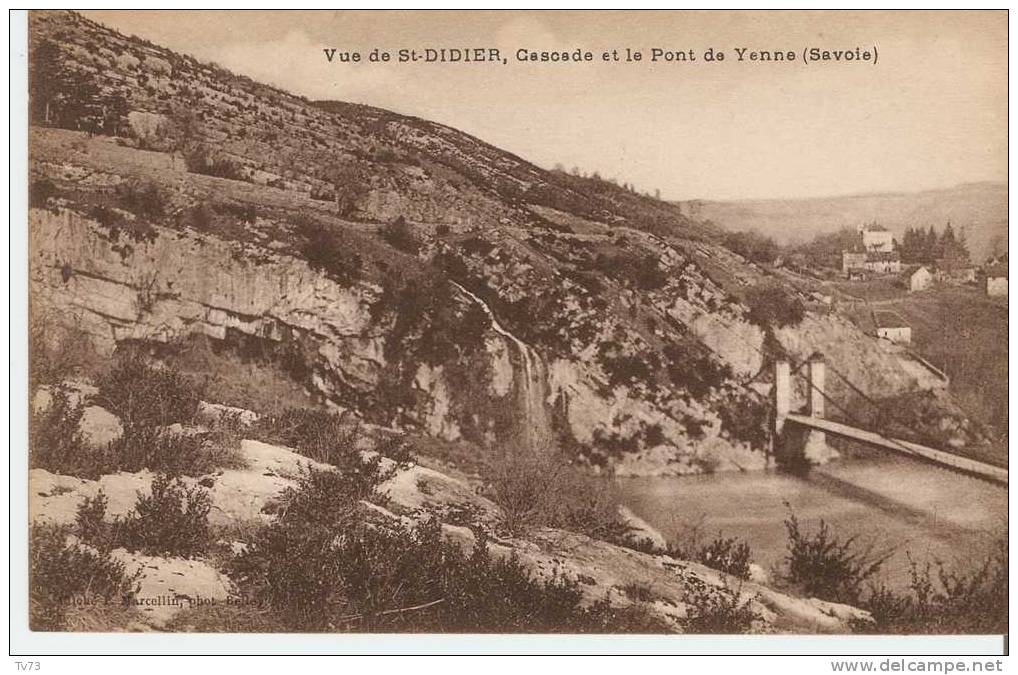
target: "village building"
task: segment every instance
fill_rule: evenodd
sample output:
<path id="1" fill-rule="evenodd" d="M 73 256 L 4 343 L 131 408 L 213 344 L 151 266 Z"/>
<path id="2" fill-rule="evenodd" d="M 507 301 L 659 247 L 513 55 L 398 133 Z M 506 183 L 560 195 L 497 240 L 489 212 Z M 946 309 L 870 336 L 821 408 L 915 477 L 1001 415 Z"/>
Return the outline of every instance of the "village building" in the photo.
<path id="1" fill-rule="evenodd" d="M 962 283 L 968 283 L 975 282 L 977 278 L 977 272 L 975 267 L 971 265 L 967 257 L 954 256 L 939 258 L 935 261 L 936 276 L 937 280 L 945 282 Z"/>
<path id="2" fill-rule="evenodd" d="M 996 264 L 988 266 L 984 271 L 985 292 L 987 296 L 1008 296 L 1008 271 L 1006 265 Z"/>
<path id="3" fill-rule="evenodd" d="M 865 268 L 875 273 L 888 274 L 896 274 L 901 272 L 901 262 L 900 257 L 897 251 L 868 251 L 866 254 Z"/>
<path id="4" fill-rule="evenodd" d="M 842 273 L 851 278 L 851 272 L 854 270 L 861 270 L 865 269 L 866 255 L 864 251 L 843 251 L 842 256 Z"/>
<path id="5" fill-rule="evenodd" d="M 911 327 L 901 315 L 896 312 L 884 310 L 874 310 L 873 315 L 877 336 L 897 344 L 910 344 L 911 340 Z"/>
<path id="6" fill-rule="evenodd" d="M 889 253 L 894 251 L 894 244 L 893 233 L 881 226 L 873 224 L 865 227 L 861 230 L 863 248 L 866 252 Z"/>
<path id="7" fill-rule="evenodd" d="M 870 225 L 859 228 L 860 238 L 853 248 L 842 252 L 842 272 L 850 279 L 859 277 L 852 272 L 862 270 L 876 274 L 896 274 L 901 272 L 901 261 L 899 252 L 895 248 L 893 233 L 878 225 Z"/>
<path id="8" fill-rule="evenodd" d="M 908 274 L 908 287 L 910 292 L 916 292 L 924 290 L 929 287 L 933 280 L 933 276 L 929 270 L 925 266 L 921 266 Z"/>

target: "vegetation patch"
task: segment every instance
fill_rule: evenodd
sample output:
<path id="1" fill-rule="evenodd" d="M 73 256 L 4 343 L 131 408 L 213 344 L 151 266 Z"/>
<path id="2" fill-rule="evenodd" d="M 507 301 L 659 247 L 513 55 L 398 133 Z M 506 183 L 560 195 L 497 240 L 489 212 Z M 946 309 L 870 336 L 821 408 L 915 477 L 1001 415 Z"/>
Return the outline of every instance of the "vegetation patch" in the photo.
<path id="1" fill-rule="evenodd" d="M 101 489 L 94 498 L 87 498 L 79 505 L 75 525 L 76 533 L 85 541 L 102 551 L 106 551 L 119 547 L 149 555 L 162 556 L 191 557 L 205 552 L 209 542 L 208 515 L 211 509 L 211 499 L 208 492 L 199 486 L 189 486 L 181 479 L 159 474 L 153 480 L 148 495 L 139 491 L 134 509 L 125 518 L 118 517 L 109 522 L 106 518 L 107 498 Z"/>
<path id="2" fill-rule="evenodd" d="M 32 525 L 29 534 L 29 621 L 31 630 L 40 631 L 67 630 L 67 614 L 75 604 L 91 603 L 97 605 L 112 603 L 124 603 L 137 593 L 137 576 L 127 576 L 123 563 L 112 559 L 108 552 L 76 544 L 67 544 L 67 529 L 46 525 Z"/>
<path id="3" fill-rule="evenodd" d="M 599 476 L 571 463 L 562 455 L 553 451 L 541 452 L 518 451 L 506 452 L 492 467 L 490 479 L 490 496 L 502 509 L 504 527 L 511 534 L 520 534 L 532 527 L 553 527 L 582 533 L 592 537 L 608 541 L 623 541 L 630 529 L 619 517 L 620 498 L 611 476 Z"/>

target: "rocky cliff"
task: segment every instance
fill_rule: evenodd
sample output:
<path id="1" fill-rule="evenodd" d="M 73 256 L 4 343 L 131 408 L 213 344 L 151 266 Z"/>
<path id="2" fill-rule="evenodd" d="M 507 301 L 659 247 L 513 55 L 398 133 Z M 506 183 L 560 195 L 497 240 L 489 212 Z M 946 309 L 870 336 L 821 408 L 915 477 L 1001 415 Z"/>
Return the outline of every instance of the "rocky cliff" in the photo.
<path id="1" fill-rule="evenodd" d="M 126 342 L 169 342 L 199 332 L 234 352 L 263 342 L 302 386 L 370 421 L 483 445 L 560 446 L 593 465 L 613 467 L 619 474 L 669 474 L 761 468 L 768 464 L 769 364 L 778 355 L 800 360 L 819 349 L 879 395 L 893 396 L 938 384 L 903 353 L 891 352 L 834 317 L 818 316 L 781 328 L 753 317 L 746 297 L 755 286 L 776 285 L 793 302 L 796 291 L 715 243 L 712 228 L 682 215 L 678 208 L 604 181 L 550 172 L 447 127 L 371 108 L 334 102 L 316 104 L 104 28 L 72 13 L 37 13 L 32 21 L 33 44 L 53 47 L 33 54 L 34 71 L 58 72 L 51 87 L 38 87 L 32 136 L 31 285 L 37 316 L 82 328 L 105 353 Z M 58 88 L 67 81 L 89 92 L 77 107 L 67 105 Z"/>

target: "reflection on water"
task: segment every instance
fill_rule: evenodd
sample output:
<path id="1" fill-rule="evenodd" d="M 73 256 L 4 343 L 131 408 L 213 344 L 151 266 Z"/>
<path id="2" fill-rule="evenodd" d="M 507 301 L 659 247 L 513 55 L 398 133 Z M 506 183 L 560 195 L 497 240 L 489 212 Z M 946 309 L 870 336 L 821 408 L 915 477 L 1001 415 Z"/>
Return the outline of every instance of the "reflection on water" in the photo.
<path id="1" fill-rule="evenodd" d="M 623 500 L 631 509 L 673 541 L 688 533 L 690 527 L 700 524 L 703 537 L 712 537 L 718 533 L 743 539 L 752 547 L 754 561 L 771 571 L 778 568 L 784 560 L 787 539 L 784 524 L 790 508 L 807 528 L 814 529 L 822 517 L 841 538 L 857 534 L 862 545 L 872 544 L 879 550 L 894 549 L 894 553 L 884 566 L 883 581 L 898 589 L 908 585 L 908 554 L 919 563 L 940 558 L 951 567 L 959 565 L 966 569 L 978 563 L 992 544 L 994 536 L 1005 532 L 1007 525 L 1007 488 L 902 457 L 884 455 L 863 459 L 846 459 L 815 468 L 805 480 L 776 472 L 727 473 L 675 478 L 621 478 Z"/>

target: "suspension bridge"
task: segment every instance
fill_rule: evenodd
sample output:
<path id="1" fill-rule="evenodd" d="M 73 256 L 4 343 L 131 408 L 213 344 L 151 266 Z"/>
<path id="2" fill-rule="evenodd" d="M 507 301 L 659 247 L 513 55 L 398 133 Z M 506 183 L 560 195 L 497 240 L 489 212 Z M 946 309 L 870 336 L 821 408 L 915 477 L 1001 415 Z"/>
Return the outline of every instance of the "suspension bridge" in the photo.
<path id="1" fill-rule="evenodd" d="M 894 437 L 885 430 L 880 431 L 854 426 L 825 418 L 825 403 L 830 402 L 849 415 L 848 411 L 837 405 L 825 390 L 827 366 L 823 355 L 815 354 L 806 361 L 808 390 L 805 413 L 792 412 L 792 368 L 788 360 L 779 360 L 774 363 L 774 381 L 772 399 L 774 410 L 774 440 L 787 453 L 796 453 L 806 457 L 812 447 L 823 447 L 828 434 L 884 451 L 894 452 L 1003 485 L 1008 485 L 1008 470 L 919 443 Z M 873 404 L 878 405 L 846 379 L 846 384 Z"/>

